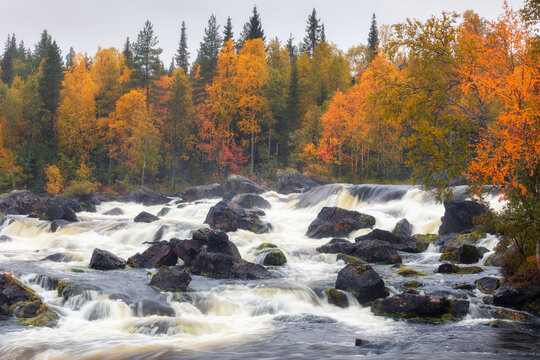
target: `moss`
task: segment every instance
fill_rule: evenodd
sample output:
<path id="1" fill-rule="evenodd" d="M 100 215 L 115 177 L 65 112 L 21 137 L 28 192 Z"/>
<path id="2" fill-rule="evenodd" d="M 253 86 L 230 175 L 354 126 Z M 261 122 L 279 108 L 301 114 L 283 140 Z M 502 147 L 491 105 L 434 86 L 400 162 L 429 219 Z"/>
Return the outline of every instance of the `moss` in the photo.
<path id="1" fill-rule="evenodd" d="M 62 293 L 64 289 L 67 285 L 67 282 L 63 280 L 59 280 L 58 283 L 57 288 L 57 292 L 59 297 L 62 296 Z"/>
<path id="2" fill-rule="evenodd" d="M 474 245 L 481 239 L 486 235 L 483 233 L 476 232 L 472 232 L 470 233 L 466 233 L 457 235 L 452 238 L 449 242 L 445 244 L 445 247 L 452 247 L 457 248 L 463 245 L 467 244 L 468 245 Z"/>
<path id="3" fill-rule="evenodd" d="M 158 212 L 157 216 L 160 217 L 165 216 L 170 212 L 171 208 L 169 207 L 164 207 Z"/>
<path id="4" fill-rule="evenodd" d="M 343 261 L 346 264 L 365 264 L 361 260 L 353 256 L 345 254 L 339 253 L 341 254 L 337 254 L 337 258 L 335 259 Z"/>
<path id="5" fill-rule="evenodd" d="M 58 317 L 55 313 L 48 311 L 50 312 L 45 312 L 35 317 L 31 318 L 19 318 L 15 320 L 21 324 L 28 326 L 39 326 L 39 327 L 43 326 L 52 325 L 58 318 Z"/>
<path id="6" fill-rule="evenodd" d="M 427 248 L 430 243 L 434 243 L 438 241 L 440 238 L 441 237 L 437 234 L 417 234 L 413 236 L 415 238 L 422 243 L 425 248 Z"/>
<path id="7" fill-rule="evenodd" d="M 454 316 L 450 314 L 444 314 L 444 316 L 443 314 L 441 318 L 442 320 L 442 321 L 446 322 L 450 322 L 455 320 Z"/>
<path id="8" fill-rule="evenodd" d="M 483 270 L 481 267 L 476 266 L 473 266 L 469 267 L 460 267 L 458 273 L 461 274 L 476 274 L 484 271 Z"/>
<path id="9" fill-rule="evenodd" d="M 85 273 L 85 271 L 81 269 L 77 268 L 70 268 L 70 271 L 76 273 Z"/>
<path id="10" fill-rule="evenodd" d="M 256 249 L 257 250 L 263 250 L 269 248 L 277 248 L 277 246 L 273 244 L 269 243 L 263 243 L 259 245 Z"/>
<path id="11" fill-rule="evenodd" d="M 403 284 L 405 288 L 412 288 L 421 287 L 423 284 L 420 282 L 416 280 L 411 280 L 409 281 L 408 281 Z"/>
<path id="12" fill-rule="evenodd" d="M 444 262 L 450 261 L 451 262 L 457 262 L 458 248 L 448 247 L 446 248 L 445 248 L 439 259 L 439 261 Z"/>
<path id="13" fill-rule="evenodd" d="M 133 268 L 131 265 L 127 264 L 124 266 L 124 269 L 130 270 L 134 269 Z"/>
<path id="14" fill-rule="evenodd" d="M 327 288 L 325 292 L 328 302 L 342 308 L 349 306 L 349 302 L 347 297 L 346 294 L 334 288 Z"/>
<path id="15" fill-rule="evenodd" d="M 425 276 L 429 276 L 429 274 L 416 270 L 405 267 L 401 267 L 397 272 L 398 275 L 406 277 L 412 277 Z"/>

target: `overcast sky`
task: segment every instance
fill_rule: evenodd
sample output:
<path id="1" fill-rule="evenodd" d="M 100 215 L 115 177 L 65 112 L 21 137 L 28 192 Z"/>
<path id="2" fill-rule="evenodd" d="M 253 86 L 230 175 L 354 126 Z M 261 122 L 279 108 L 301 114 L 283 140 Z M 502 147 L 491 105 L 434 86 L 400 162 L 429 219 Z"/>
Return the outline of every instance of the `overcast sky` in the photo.
<path id="1" fill-rule="evenodd" d="M 8 33 L 15 33 L 18 41 L 22 40 L 33 49 L 43 29 L 47 29 L 60 46 L 64 58 L 71 45 L 78 52 L 87 52 L 90 56 L 94 54 L 98 46 L 107 47 L 115 46 L 121 49 L 127 36 L 134 40 L 148 18 L 152 23 L 159 42 L 159 47 L 163 48 L 162 59 L 167 68 L 176 50 L 179 38 L 181 20 L 186 22 L 191 62 L 195 59 L 209 16 L 213 13 L 217 18 L 221 32 L 228 16 L 232 18 L 235 37 L 239 35 L 243 25 L 248 19 L 255 4 L 258 8 L 267 40 L 276 36 L 284 43 L 291 32 L 297 43 L 303 39 L 306 20 L 314 7 L 325 25 L 327 39 L 345 50 L 352 46 L 366 42 L 372 13 L 376 13 L 378 24 L 392 24 L 410 18 L 425 19 L 444 10 L 462 12 L 470 8 L 488 19 L 496 18 L 502 11 L 503 0 L 311 0 L 121 0 L 0 0 L 0 37 L 2 48 Z M 524 0 L 507 0 L 512 7 L 521 8 Z"/>

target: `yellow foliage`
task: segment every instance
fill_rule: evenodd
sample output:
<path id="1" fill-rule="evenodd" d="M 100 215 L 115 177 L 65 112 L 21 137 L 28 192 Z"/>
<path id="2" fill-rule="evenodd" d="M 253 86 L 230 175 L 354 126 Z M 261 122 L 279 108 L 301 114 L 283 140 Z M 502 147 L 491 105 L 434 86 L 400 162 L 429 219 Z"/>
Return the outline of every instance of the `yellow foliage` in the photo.
<path id="1" fill-rule="evenodd" d="M 50 194 L 57 194 L 61 193 L 64 187 L 65 182 L 60 170 L 56 165 L 50 165 L 45 168 L 45 174 L 47 178 L 46 191 Z"/>

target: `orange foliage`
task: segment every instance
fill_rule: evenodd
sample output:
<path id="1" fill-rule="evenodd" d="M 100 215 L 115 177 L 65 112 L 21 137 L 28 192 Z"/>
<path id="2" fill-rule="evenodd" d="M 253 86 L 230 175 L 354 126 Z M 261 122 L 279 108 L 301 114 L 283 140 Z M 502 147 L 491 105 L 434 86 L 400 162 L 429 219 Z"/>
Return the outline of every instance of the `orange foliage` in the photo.
<path id="1" fill-rule="evenodd" d="M 56 165 L 50 165 L 45 168 L 45 173 L 47 180 L 46 189 L 47 193 L 52 194 L 59 194 L 63 190 L 65 182 L 60 170 Z"/>

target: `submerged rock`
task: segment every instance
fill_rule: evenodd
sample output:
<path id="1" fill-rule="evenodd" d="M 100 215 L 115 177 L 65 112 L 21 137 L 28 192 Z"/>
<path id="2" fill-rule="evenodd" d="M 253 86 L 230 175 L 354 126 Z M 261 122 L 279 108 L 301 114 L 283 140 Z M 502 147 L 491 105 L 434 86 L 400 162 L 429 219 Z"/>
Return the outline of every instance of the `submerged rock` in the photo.
<path id="1" fill-rule="evenodd" d="M 348 291 L 354 295 L 358 299 L 359 303 L 364 304 L 368 303 L 376 299 L 388 296 L 388 291 L 386 290 L 384 282 L 371 266 L 367 265 L 355 265 L 349 264 L 339 272 L 336 280 L 335 287 L 337 289 Z"/>
<path id="2" fill-rule="evenodd" d="M 93 252 L 90 262 L 89 267 L 94 269 L 101 270 L 112 270 L 120 268 L 124 268 L 126 264 L 125 260 L 113 254 L 108 251 L 96 248 Z"/>
<path id="3" fill-rule="evenodd" d="M 316 218 L 309 226 L 305 236 L 312 238 L 337 237 L 342 236 L 346 236 L 355 230 L 371 227 L 375 224 L 375 218 L 372 216 L 363 214 L 356 211 L 351 211 L 336 207 L 323 207 Z"/>
<path id="4" fill-rule="evenodd" d="M 403 219 L 399 220 L 392 231 L 393 234 L 400 236 L 402 236 L 407 238 L 413 236 L 412 225 L 406 218 Z"/>
<path id="5" fill-rule="evenodd" d="M 249 193 L 253 193 L 257 194 L 265 192 L 267 190 L 263 186 L 245 177 L 238 175 L 229 175 L 229 176 L 225 185 L 225 192 L 237 192 L 238 194 Z"/>
<path id="6" fill-rule="evenodd" d="M 493 303 L 498 306 L 509 307 L 518 310 L 522 310 L 530 312 L 540 317 L 540 284 L 536 283 L 531 283 L 515 284 L 508 282 L 504 282 L 495 292 L 493 298 Z"/>
<path id="7" fill-rule="evenodd" d="M 334 288 L 328 288 L 325 292 L 326 296 L 328 300 L 328 303 L 335 305 L 342 308 L 345 308 L 349 306 L 349 300 L 347 297 L 347 295 L 343 292 Z"/>
<path id="8" fill-rule="evenodd" d="M 285 256 L 281 250 L 277 249 L 278 250 L 273 250 L 267 253 L 264 259 L 263 264 L 263 265 L 270 266 L 279 266 L 284 265 L 287 261 Z"/>
<path id="9" fill-rule="evenodd" d="M 302 193 L 307 191 L 319 185 L 318 183 L 311 179 L 297 172 L 291 171 L 282 171 L 277 174 L 275 179 L 275 183 L 277 192 L 284 194 L 288 194 L 297 192 Z"/>
<path id="10" fill-rule="evenodd" d="M 224 189 L 222 185 L 215 183 L 216 184 L 205 185 L 189 188 L 182 192 L 181 195 L 182 200 L 186 202 L 190 202 L 202 199 L 219 198 L 224 195 Z"/>
<path id="11" fill-rule="evenodd" d="M 102 214 L 106 215 L 115 216 L 124 215 L 124 211 L 121 208 L 115 207 L 111 209 L 110 209 Z"/>
<path id="12" fill-rule="evenodd" d="M 153 315 L 162 316 L 174 317 L 176 314 L 173 308 L 166 303 L 163 303 L 155 300 L 145 299 L 130 306 L 136 315 L 140 317 L 145 317 Z"/>
<path id="13" fill-rule="evenodd" d="M 251 194 L 245 193 L 247 194 L 240 194 L 236 195 L 232 198 L 231 202 L 240 206 L 243 208 L 250 208 L 257 207 L 261 209 L 270 209 L 271 205 L 268 201 L 259 195 L 255 194 Z"/>
<path id="14" fill-rule="evenodd" d="M 134 218 L 134 222 L 149 223 L 159 220 L 160 219 L 156 216 L 147 212 L 143 211 L 140 213 Z"/>
<path id="15" fill-rule="evenodd" d="M 467 200 L 453 200 L 449 202 L 444 202 L 445 213 L 441 219 L 442 223 L 439 229 L 439 234 L 443 235 L 444 234 L 468 232 L 472 230 L 474 226 L 473 219 L 474 218 L 483 214 L 487 209 L 485 206 L 476 202 Z"/>
<path id="16" fill-rule="evenodd" d="M 209 209 L 210 210 L 204 222 L 215 228 L 227 232 L 242 229 L 257 233 L 265 233 L 270 231 L 271 225 L 262 221 L 257 214 L 247 211 L 238 205 L 225 201 L 221 201 Z"/>
<path id="17" fill-rule="evenodd" d="M 66 253 L 55 253 L 50 255 L 49 255 L 41 259 L 41 261 L 63 262 L 67 262 L 80 261 L 83 259 L 80 256 L 72 254 Z"/>
<path id="18" fill-rule="evenodd" d="M 188 273 L 182 272 L 180 270 L 163 266 L 164 267 L 160 267 L 156 274 L 151 279 L 150 285 L 163 291 L 188 291 L 188 286 L 191 281 L 191 277 Z"/>
<path id="19" fill-rule="evenodd" d="M 150 247 L 141 254 L 138 253 L 132 256 L 127 260 L 127 264 L 135 268 L 148 268 L 157 267 L 163 265 L 169 266 L 176 265 L 177 261 L 177 256 L 170 247 L 168 242 L 163 241 Z"/>
<path id="20" fill-rule="evenodd" d="M 261 279 L 270 277 L 270 274 L 264 266 L 252 263 L 239 258 L 224 254 L 216 253 L 200 253 L 194 261 L 191 267 L 191 271 L 196 274 L 209 275 L 214 277 L 227 278 L 257 279 Z"/>

